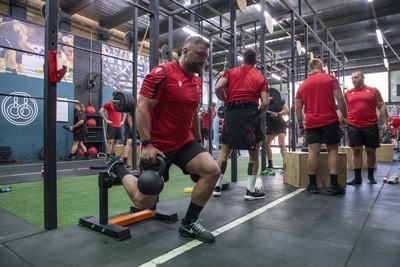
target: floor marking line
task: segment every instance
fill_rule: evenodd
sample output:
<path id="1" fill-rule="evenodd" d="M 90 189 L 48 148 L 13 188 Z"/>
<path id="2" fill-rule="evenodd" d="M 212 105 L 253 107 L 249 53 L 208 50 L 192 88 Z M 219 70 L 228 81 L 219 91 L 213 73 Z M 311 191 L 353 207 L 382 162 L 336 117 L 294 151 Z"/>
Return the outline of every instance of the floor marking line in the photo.
<path id="1" fill-rule="evenodd" d="M 5 178 L 19 176 L 25 176 L 29 175 L 38 174 L 38 175 L 42 173 L 40 172 L 35 172 L 31 173 L 25 173 L 11 174 L 4 176 L 0 176 L 0 178 Z M 84 170 L 88 170 L 91 168 L 87 167 L 83 167 L 85 168 L 81 167 L 83 168 L 69 169 L 57 170 L 57 172 L 64 172 L 71 171 Z"/>
<path id="2" fill-rule="evenodd" d="M 304 188 L 300 188 L 295 191 L 288 194 L 260 208 L 225 225 L 217 229 L 212 232 L 215 236 L 217 236 L 245 222 L 257 216 L 271 208 L 296 195 L 300 193 L 306 189 Z M 164 263 L 197 246 L 203 244 L 201 241 L 193 240 L 189 242 L 168 252 L 153 259 L 139 266 L 140 267 L 154 267 Z"/>

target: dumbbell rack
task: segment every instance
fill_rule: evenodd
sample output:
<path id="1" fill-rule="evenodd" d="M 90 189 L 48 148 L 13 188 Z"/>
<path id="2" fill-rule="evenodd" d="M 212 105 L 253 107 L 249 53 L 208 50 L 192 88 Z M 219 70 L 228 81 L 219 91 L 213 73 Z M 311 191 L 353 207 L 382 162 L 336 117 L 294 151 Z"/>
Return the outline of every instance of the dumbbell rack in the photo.
<path id="1" fill-rule="evenodd" d="M 174 222 L 178 220 L 177 213 L 173 213 L 157 210 L 156 205 L 151 209 L 140 211 L 132 206 L 130 212 L 125 213 L 110 219 L 108 217 L 108 189 L 115 185 L 121 185 L 121 183 L 116 183 L 115 179 L 110 178 L 106 171 L 100 171 L 98 176 L 100 212 L 100 217 L 98 218 L 91 216 L 86 216 L 79 219 L 79 225 L 89 228 L 93 230 L 111 237 L 119 241 L 127 239 L 131 237 L 130 230 L 127 226 L 145 220 L 154 218 L 169 223 Z M 137 176 L 139 171 L 135 171 L 133 175 Z"/>

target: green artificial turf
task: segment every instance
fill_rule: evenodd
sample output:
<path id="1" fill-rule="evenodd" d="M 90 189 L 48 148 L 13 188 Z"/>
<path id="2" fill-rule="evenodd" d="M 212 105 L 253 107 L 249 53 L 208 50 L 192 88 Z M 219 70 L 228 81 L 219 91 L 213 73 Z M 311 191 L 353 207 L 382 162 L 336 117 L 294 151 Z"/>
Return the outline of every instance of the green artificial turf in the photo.
<path id="1" fill-rule="evenodd" d="M 57 201 L 58 227 L 66 227 L 76 225 L 80 218 L 89 215 L 99 217 L 99 201 L 98 178 L 96 174 L 91 176 L 70 177 L 57 180 Z M 3 186 L 14 188 L 11 192 L 0 194 L 0 207 L 38 227 L 44 227 L 44 190 L 42 181 L 13 184 Z M 190 194 L 184 192 L 184 187 L 192 187 L 195 185 L 191 180 L 189 176 L 182 173 L 180 169 L 173 165 L 170 170 L 170 179 L 165 185 L 164 189 L 160 195 L 160 202 L 187 196 Z M 109 191 L 109 205 L 108 213 L 110 217 L 130 210 L 131 202 L 122 186 L 113 186 Z M 238 157 L 238 181 L 246 180 L 247 176 L 247 171 L 248 157 Z M 225 175 L 225 180 L 230 181 L 231 174 L 230 161 L 228 161 L 228 166 Z M 282 161 L 279 153 L 279 157 L 274 157 L 274 163 L 280 166 Z"/>

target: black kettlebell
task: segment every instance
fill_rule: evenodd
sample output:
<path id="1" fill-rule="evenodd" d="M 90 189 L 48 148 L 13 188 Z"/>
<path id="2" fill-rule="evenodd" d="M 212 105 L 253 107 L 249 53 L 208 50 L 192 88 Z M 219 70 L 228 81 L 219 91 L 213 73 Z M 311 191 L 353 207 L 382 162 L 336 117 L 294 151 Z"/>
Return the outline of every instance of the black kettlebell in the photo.
<path id="1" fill-rule="evenodd" d="M 138 181 L 138 188 L 141 193 L 145 195 L 157 195 L 163 190 L 164 184 L 163 174 L 165 170 L 165 160 L 160 156 L 156 157 L 158 164 L 152 165 L 146 165 L 141 160 L 140 164 L 140 168 L 142 172 L 139 176 Z"/>

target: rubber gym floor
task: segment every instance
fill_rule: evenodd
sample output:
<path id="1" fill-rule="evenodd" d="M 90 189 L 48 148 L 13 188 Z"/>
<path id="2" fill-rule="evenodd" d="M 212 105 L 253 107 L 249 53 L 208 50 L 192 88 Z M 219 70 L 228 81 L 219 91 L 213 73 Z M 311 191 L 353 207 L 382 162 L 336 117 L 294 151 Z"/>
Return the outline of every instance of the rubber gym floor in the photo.
<path id="1" fill-rule="evenodd" d="M 21 219 L 5 211 L 0 208 L 0 266 L 175 266 L 304 266 L 400 266 L 400 184 L 383 184 L 383 178 L 399 171 L 399 163 L 379 163 L 375 176 L 379 184 L 373 185 L 366 183 L 366 171 L 363 170 L 364 184 L 357 186 L 347 186 L 346 195 L 330 195 L 322 188 L 318 196 L 284 183 L 282 175 L 278 173 L 274 176 L 261 176 L 260 180 L 266 192 L 266 198 L 258 201 L 245 201 L 243 197 L 245 192 L 246 182 L 230 183 L 230 187 L 218 198 L 212 197 L 201 214 L 203 226 L 213 231 L 216 236 L 216 243 L 206 244 L 178 235 L 179 222 L 167 223 L 153 219 L 140 222 L 130 226 L 131 238 L 123 241 L 118 241 L 87 228 L 78 226 L 78 217 L 76 226 L 47 231 L 32 225 Z M 23 182 L 35 180 L 42 164 L 37 162 L 28 164 L 21 164 L 11 169 L 5 165 L 0 165 L 0 184 L 15 182 L 16 177 L 23 177 Z M 94 174 L 99 172 L 88 168 L 94 161 L 58 162 L 58 177 Z M 157 208 L 177 213 L 179 219 L 183 217 L 190 200 L 189 196 L 171 201 L 158 203 Z M 347 180 L 354 178 L 353 171 L 349 169 Z"/>

